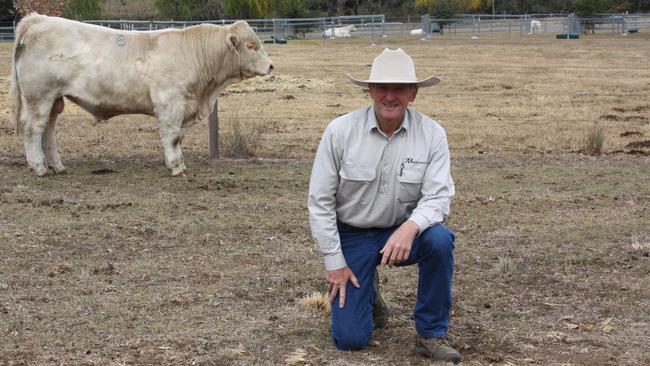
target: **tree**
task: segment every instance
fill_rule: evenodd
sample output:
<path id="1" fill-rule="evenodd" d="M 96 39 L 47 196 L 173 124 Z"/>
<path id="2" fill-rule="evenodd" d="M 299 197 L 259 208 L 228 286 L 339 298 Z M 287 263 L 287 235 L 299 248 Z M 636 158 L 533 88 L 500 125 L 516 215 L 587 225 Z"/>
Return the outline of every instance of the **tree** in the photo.
<path id="1" fill-rule="evenodd" d="M 155 5 L 159 12 L 159 13 L 162 18 L 179 20 L 197 20 L 216 19 L 223 18 L 222 0 L 155 0 Z"/>
<path id="2" fill-rule="evenodd" d="M 11 21 L 16 19 L 16 11 L 15 9 L 12 1 L 4 1 L 0 2 L 0 21 Z"/>
<path id="3" fill-rule="evenodd" d="M 278 17 L 295 18 L 307 17 L 307 12 L 306 5 L 304 0 L 272 0 L 272 8 L 274 11 L 274 16 Z"/>
<path id="4" fill-rule="evenodd" d="M 608 0 L 574 0 L 574 6 L 576 15 L 588 18 L 597 16 L 597 13 L 607 11 L 610 5 Z"/>
<path id="5" fill-rule="evenodd" d="M 248 19 L 263 18 L 271 13 L 271 0 L 225 0 L 224 3 L 226 17 L 240 19 Z"/>
<path id="6" fill-rule="evenodd" d="M 56 16 L 62 16 L 68 4 L 68 0 L 13 0 L 14 7 L 22 17 L 32 12 L 36 12 L 43 15 Z"/>
<path id="7" fill-rule="evenodd" d="M 77 20 L 82 20 L 97 19 L 101 18 L 101 4 L 100 0 L 69 0 L 68 6 L 64 12 L 64 17 Z"/>
<path id="8" fill-rule="evenodd" d="M 453 17 L 457 13 L 458 9 L 458 5 L 456 1 L 452 0 L 416 0 L 415 2 L 417 10 L 426 13 L 430 14 L 433 18 L 438 19 L 448 19 Z"/>

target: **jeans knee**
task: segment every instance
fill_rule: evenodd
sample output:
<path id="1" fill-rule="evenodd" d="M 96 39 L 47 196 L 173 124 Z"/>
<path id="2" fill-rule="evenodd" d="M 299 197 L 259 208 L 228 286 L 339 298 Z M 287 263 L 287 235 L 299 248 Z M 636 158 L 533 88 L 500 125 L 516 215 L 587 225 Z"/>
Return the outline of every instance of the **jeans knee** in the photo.
<path id="1" fill-rule="evenodd" d="M 354 335 L 348 335 L 344 337 L 333 337 L 334 343 L 337 349 L 346 351 L 351 350 L 360 350 L 364 348 L 368 345 L 370 339 L 370 335 L 352 334 Z"/>
<path id="2" fill-rule="evenodd" d="M 437 225 L 426 230 L 422 233 L 421 238 L 428 254 L 430 254 L 440 258 L 448 258 L 453 256 L 454 242 L 454 235 L 452 231 L 441 225 Z"/>

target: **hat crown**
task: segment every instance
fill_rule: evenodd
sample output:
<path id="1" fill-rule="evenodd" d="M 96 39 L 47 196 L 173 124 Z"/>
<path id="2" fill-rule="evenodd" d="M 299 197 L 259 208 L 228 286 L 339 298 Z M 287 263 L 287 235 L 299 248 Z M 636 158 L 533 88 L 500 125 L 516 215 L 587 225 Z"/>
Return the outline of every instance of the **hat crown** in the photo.
<path id="1" fill-rule="evenodd" d="M 400 48 L 394 50 L 386 49 L 374 59 L 370 74 L 370 80 L 377 82 L 390 82 L 409 83 L 407 82 L 417 83 L 418 81 L 416 76 L 414 63 L 411 57 Z"/>

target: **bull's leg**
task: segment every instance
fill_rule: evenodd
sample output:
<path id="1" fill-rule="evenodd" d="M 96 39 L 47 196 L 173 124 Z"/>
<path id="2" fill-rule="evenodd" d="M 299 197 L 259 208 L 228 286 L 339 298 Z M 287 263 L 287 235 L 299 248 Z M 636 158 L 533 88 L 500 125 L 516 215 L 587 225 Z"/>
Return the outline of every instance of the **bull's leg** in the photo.
<path id="1" fill-rule="evenodd" d="M 51 104 L 33 101 L 23 104 L 23 109 L 21 113 L 21 118 L 24 129 L 24 143 L 26 159 L 29 167 L 34 171 L 37 176 L 46 176 L 48 169 L 45 160 L 44 154 L 42 149 L 43 135 L 48 122 Z"/>
<path id="2" fill-rule="evenodd" d="M 57 120 L 59 115 L 63 111 L 64 103 L 63 98 L 61 97 L 56 99 L 50 112 L 48 122 L 45 129 L 42 142 L 42 146 L 47 164 L 58 174 L 65 174 L 65 168 L 62 163 L 58 150 L 56 139 L 56 133 L 55 129 Z"/>
<path id="3" fill-rule="evenodd" d="M 183 135 L 183 131 L 179 117 L 175 122 L 168 119 L 161 119 L 159 116 L 159 130 L 164 150 L 166 165 L 170 171 L 172 176 L 176 176 L 185 175 L 187 169 L 183 161 L 181 146 Z"/>

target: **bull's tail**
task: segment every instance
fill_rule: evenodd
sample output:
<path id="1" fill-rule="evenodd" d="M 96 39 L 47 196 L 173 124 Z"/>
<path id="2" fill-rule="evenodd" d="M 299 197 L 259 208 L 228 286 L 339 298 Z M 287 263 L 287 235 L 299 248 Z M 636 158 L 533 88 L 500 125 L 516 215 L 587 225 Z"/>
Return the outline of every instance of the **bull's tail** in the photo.
<path id="1" fill-rule="evenodd" d="M 23 35 L 32 24 L 42 21 L 45 18 L 35 13 L 33 13 L 22 19 L 15 31 L 15 38 L 12 55 L 11 88 L 12 117 L 16 127 L 16 134 L 22 133 L 21 115 L 22 103 L 21 92 L 17 74 L 17 63 L 25 46 L 21 43 Z"/>
<path id="2" fill-rule="evenodd" d="M 12 117 L 14 121 L 16 130 L 15 129 L 16 134 L 20 134 L 22 131 L 22 126 L 20 122 L 20 114 L 22 106 L 22 102 L 20 92 L 20 87 L 18 81 L 16 68 L 17 58 L 18 58 L 17 51 L 19 45 L 22 37 L 22 28 L 20 23 L 17 29 L 16 28 L 15 40 L 13 48 L 12 60 L 11 83 L 11 93 L 12 113 Z"/>

